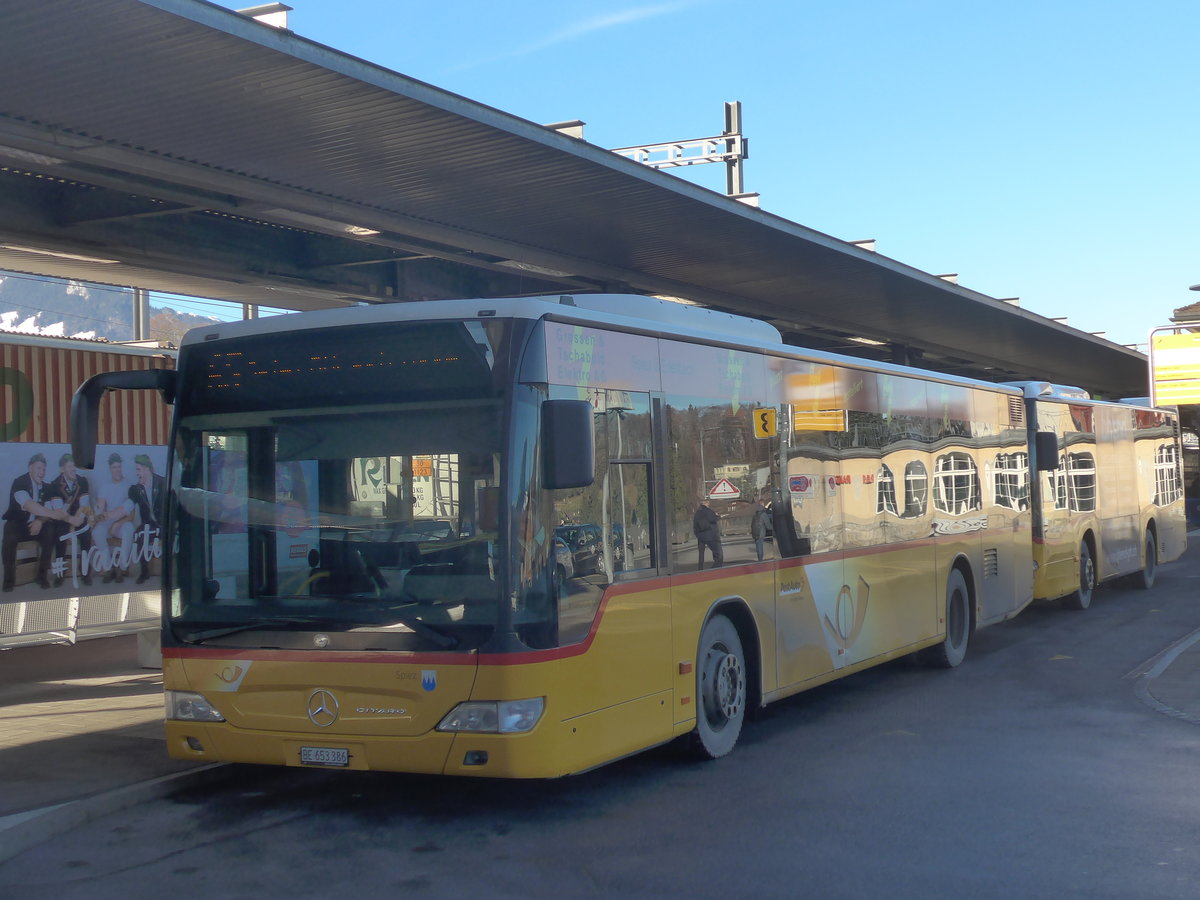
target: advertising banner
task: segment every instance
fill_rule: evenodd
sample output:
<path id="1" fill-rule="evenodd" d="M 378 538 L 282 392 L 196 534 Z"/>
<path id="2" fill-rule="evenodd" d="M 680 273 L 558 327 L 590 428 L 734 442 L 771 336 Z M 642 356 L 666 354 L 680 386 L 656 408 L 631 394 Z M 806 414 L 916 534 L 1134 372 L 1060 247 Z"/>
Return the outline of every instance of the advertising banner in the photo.
<path id="1" fill-rule="evenodd" d="M 3 552 L 0 556 L 0 648 L 108 635 L 147 627 L 158 615 L 162 549 L 159 528 L 165 496 L 164 471 L 170 409 L 153 391 L 113 391 L 101 406 L 98 424 L 99 445 L 94 470 L 81 470 L 70 457 L 70 410 L 74 390 L 89 377 L 104 372 L 172 368 L 176 353 L 171 347 L 113 345 L 105 341 L 0 333 L 0 491 L 0 510 Z"/>
<path id="2" fill-rule="evenodd" d="M 166 447 L 146 445 L 99 445 L 94 471 L 77 468 L 66 443 L 0 442 L 0 481 L 7 489 L 3 519 L 3 601 L 28 601 L 132 591 L 158 591 L 162 545 L 160 527 L 166 490 L 164 476 Z"/>

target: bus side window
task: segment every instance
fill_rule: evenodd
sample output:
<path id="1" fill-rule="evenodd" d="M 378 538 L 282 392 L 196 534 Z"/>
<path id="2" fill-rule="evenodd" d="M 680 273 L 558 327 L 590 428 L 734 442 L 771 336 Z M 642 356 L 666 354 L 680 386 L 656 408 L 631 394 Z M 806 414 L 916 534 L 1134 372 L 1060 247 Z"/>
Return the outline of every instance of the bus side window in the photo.
<path id="1" fill-rule="evenodd" d="M 657 564 L 651 522 L 649 465 L 644 463 L 613 463 L 609 471 L 609 506 L 611 513 L 610 540 L 615 572 L 630 572 L 655 568 Z"/>
<path id="2" fill-rule="evenodd" d="M 648 393 L 596 389 L 588 391 L 593 406 L 594 478 L 589 485 L 551 490 L 555 546 L 554 572 L 560 610 L 560 642 L 567 645 L 583 638 L 606 587 L 619 578 L 644 577 L 656 571 L 657 555 L 653 542 L 650 460 L 651 451 L 650 400 Z"/>

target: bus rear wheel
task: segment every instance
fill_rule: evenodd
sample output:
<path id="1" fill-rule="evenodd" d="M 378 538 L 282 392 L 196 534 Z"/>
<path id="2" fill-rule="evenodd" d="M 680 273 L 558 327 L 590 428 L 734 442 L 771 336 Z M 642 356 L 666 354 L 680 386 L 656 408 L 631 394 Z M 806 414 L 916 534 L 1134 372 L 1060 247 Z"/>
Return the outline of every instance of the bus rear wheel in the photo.
<path id="1" fill-rule="evenodd" d="M 971 636 L 971 602 L 966 580 L 961 570 L 955 568 L 949 575 L 946 592 L 946 634 L 943 642 L 925 651 L 925 660 L 931 665 L 942 668 L 953 668 L 961 664 L 966 656 Z"/>
<path id="2" fill-rule="evenodd" d="M 1144 566 L 1142 570 L 1133 576 L 1135 585 L 1142 590 L 1148 590 L 1152 588 L 1156 579 L 1157 567 L 1157 545 L 1153 531 L 1147 529 L 1144 540 Z"/>
<path id="3" fill-rule="evenodd" d="M 747 691 L 747 676 L 744 653 L 738 632 L 729 618 L 723 615 L 715 615 L 705 625 L 702 631 L 697 659 L 697 725 L 691 736 L 691 749 L 701 759 L 715 759 L 730 753 L 737 741 L 745 718 Z"/>
<path id="4" fill-rule="evenodd" d="M 1094 560 L 1089 543 L 1085 540 L 1081 542 L 1079 557 L 1079 586 L 1076 591 L 1064 599 L 1064 604 L 1067 608 L 1077 610 L 1085 610 L 1090 607 L 1096 584 L 1096 574 Z"/>

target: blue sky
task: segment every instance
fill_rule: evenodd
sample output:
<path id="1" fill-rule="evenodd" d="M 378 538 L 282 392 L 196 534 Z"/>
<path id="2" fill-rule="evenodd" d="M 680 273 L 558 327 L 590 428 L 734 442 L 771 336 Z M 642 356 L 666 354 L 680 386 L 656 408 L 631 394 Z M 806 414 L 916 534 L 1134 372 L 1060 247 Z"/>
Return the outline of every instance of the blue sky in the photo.
<path id="1" fill-rule="evenodd" d="M 1133 2 L 880 0 L 841 3 L 804 0 L 638 0 L 415 3 L 398 0 L 290 0 L 289 28 L 304 37 L 538 123 L 583 119 L 587 141 L 607 148 L 714 135 L 723 127 L 723 102 L 740 99 L 752 154 L 746 165 L 746 190 L 760 192 L 762 208 L 843 240 L 876 239 L 878 252 L 934 274 L 959 273 L 959 284 L 995 297 L 1020 297 L 1022 307 L 1128 344 L 1144 344 L 1150 328 L 1166 324 L 1174 309 L 1200 299 L 1188 286 L 1200 281 L 1200 201 L 1194 160 L 1199 149 L 1195 42 L 1200 29 L 1200 3 L 1175 0 Z M 724 167 L 713 165 L 674 170 L 695 183 L 723 192 Z"/>

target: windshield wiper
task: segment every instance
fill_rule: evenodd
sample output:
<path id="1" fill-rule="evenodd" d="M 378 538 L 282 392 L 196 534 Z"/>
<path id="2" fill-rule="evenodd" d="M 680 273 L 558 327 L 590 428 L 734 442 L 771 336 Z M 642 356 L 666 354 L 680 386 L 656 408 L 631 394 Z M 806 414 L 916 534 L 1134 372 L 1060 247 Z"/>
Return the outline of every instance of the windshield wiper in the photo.
<path id="1" fill-rule="evenodd" d="M 202 643 L 209 640 L 242 632 L 279 626 L 299 624 L 346 628 L 358 626 L 385 626 L 393 624 L 402 624 L 416 634 L 443 649 L 450 649 L 459 645 L 459 639 L 413 617 L 389 611 L 386 620 L 355 623 L 336 621 L 330 619 L 295 616 L 278 616 L 259 619 L 253 621 L 187 633 L 182 638 L 191 643 Z"/>
<path id="2" fill-rule="evenodd" d="M 291 616 L 291 617 L 277 616 L 259 619 L 253 621 L 187 633 L 183 639 L 193 643 L 201 643 L 208 640 L 241 632 L 274 626 L 301 624 L 314 624 L 319 621 L 310 617 Z"/>
<path id="3" fill-rule="evenodd" d="M 388 609 L 386 619 L 356 623 L 354 627 L 378 626 L 384 628 L 397 624 L 403 625 L 418 635 L 428 640 L 443 649 L 450 649 L 458 646 L 460 641 L 458 637 L 450 634 L 413 616 L 399 613 L 394 610 Z"/>

